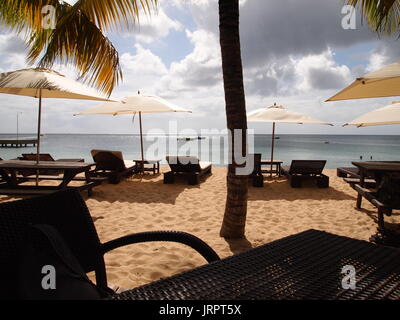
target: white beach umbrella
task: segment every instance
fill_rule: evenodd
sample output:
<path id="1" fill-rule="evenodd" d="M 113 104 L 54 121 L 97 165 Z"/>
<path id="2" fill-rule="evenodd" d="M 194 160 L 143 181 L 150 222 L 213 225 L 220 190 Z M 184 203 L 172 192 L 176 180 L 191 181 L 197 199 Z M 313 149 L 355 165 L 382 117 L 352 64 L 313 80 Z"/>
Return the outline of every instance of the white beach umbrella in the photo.
<path id="1" fill-rule="evenodd" d="M 272 135 L 271 161 L 272 162 L 274 157 L 275 131 L 276 122 L 277 123 L 305 124 L 303 123 L 327 125 L 333 126 L 333 124 L 318 120 L 305 115 L 287 110 L 285 107 L 275 105 L 265 108 L 259 109 L 249 113 L 247 116 L 248 122 L 268 122 L 273 124 Z M 271 172 L 272 170 L 272 164 L 271 165 Z"/>
<path id="2" fill-rule="evenodd" d="M 355 119 L 350 122 L 343 125 L 344 126 L 353 125 L 351 126 L 363 127 L 381 125 L 387 125 L 400 124 L 400 102 L 396 101 L 389 105 L 367 113 Z"/>
<path id="3" fill-rule="evenodd" d="M 55 71 L 47 69 L 36 68 L 32 69 L 24 69 L 6 73 L 0 73 L 0 93 L 39 98 L 38 118 L 37 147 L 37 162 L 39 162 L 41 126 L 42 102 L 42 98 L 78 99 L 104 101 L 112 101 L 94 90 Z"/>
<path id="4" fill-rule="evenodd" d="M 357 79 L 350 85 L 326 101 L 333 101 L 367 98 L 389 97 L 392 96 L 400 96 L 400 62 L 396 62 L 381 69 L 367 74 L 362 77 Z"/>
<path id="5" fill-rule="evenodd" d="M 191 112 L 191 111 L 175 105 L 159 97 L 142 95 L 139 94 L 136 96 L 127 97 L 118 102 L 108 102 L 79 113 L 78 115 L 99 114 L 117 116 L 115 115 L 139 114 L 141 147 L 141 158 L 144 163 L 143 137 L 142 116 L 143 113 L 163 113 L 186 112 Z"/>

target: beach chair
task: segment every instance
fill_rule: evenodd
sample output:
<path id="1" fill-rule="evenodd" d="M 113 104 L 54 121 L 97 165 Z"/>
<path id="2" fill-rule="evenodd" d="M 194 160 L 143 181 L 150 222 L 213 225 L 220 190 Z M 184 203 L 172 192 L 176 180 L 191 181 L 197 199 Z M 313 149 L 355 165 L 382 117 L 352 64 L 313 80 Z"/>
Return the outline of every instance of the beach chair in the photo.
<path id="1" fill-rule="evenodd" d="M 167 156 L 166 159 L 170 167 L 171 171 L 164 173 L 164 184 L 173 184 L 176 176 L 181 176 L 186 177 L 189 185 L 196 185 L 200 183 L 200 179 L 205 175 L 211 174 L 212 168 L 212 164 L 209 162 L 205 162 L 199 161 L 198 157 L 184 156 Z"/>
<path id="2" fill-rule="evenodd" d="M 96 164 L 96 168 L 92 171 L 90 173 L 91 176 L 100 177 L 107 177 L 109 182 L 113 184 L 117 184 L 124 178 L 131 176 L 137 172 L 137 164 L 133 161 L 126 161 L 123 157 L 122 152 L 118 151 L 102 150 L 92 150 L 91 154 Z"/>
<path id="3" fill-rule="evenodd" d="M 264 178 L 262 173 L 261 162 L 262 154 L 257 153 L 252 155 L 254 158 L 254 169 L 252 173 L 249 177 L 252 181 L 252 185 L 255 187 L 263 187 L 264 185 Z"/>
<path id="4" fill-rule="evenodd" d="M 287 176 L 290 182 L 291 187 L 296 188 L 301 188 L 303 180 L 310 179 L 316 180 L 318 188 L 325 188 L 329 187 L 329 177 L 322 173 L 326 163 L 326 160 L 293 160 L 290 166 L 282 166 L 282 173 Z"/>
<path id="5" fill-rule="evenodd" d="M 213 249 L 204 242 L 196 237 L 186 233 L 173 231 L 156 231 L 131 234 L 105 243 L 101 243 L 91 216 L 85 202 L 77 190 L 67 190 L 40 197 L 9 202 L 0 203 L 0 275 L 2 275 L 0 295 L 0 299 L 14 300 L 19 298 L 17 291 L 20 250 L 25 244 L 26 231 L 30 226 L 38 224 L 43 225 L 50 225 L 58 231 L 72 253 L 86 273 L 94 271 L 97 287 L 107 291 L 108 286 L 104 255 L 113 250 L 128 245 L 144 242 L 162 241 L 182 243 L 192 248 L 202 255 L 208 263 L 220 259 Z"/>

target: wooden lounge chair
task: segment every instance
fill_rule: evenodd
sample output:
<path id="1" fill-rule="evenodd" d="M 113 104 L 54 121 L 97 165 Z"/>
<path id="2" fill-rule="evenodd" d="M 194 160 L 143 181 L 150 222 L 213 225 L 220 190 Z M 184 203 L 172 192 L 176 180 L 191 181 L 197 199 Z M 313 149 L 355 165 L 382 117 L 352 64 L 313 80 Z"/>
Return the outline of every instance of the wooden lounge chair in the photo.
<path id="1" fill-rule="evenodd" d="M 306 179 L 315 179 L 319 188 L 325 188 L 329 187 L 329 177 L 322 173 L 326 163 L 326 160 L 293 160 L 290 166 L 282 166 L 282 173 L 287 176 L 290 182 L 291 187 L 298 188 L 302 186 L 302 181 Z"/>
<path id="2" fill-rule="evenodd" d="M 258 153 L 257 154 L 253 154 L 254 158 L 254 169 L 252 173 L 252 174 L 248 177 L 252 179 L 252 185 L 255 187 L 263 187 L 264 185 L 264 178 L 262 173 L 261 162 L 262 154 Z"/>
<path id="3" fill-rule="evenodd" d="M 100 150 L 92 150 L 91 154 L 96 164 L 96 168 L 90 173 L 92 176 L 99 177 L 107 177 L 109 182 L 113 184 L 118 184 L 122 178 L 131 176 L 137 172 L 137 166 L 135 162 L 131 161 L 125 161 L 123 158 L 122 152 L 118 151 Z"/>
<path id="4" fill-rule="evenodd" d="M 170 167 L 171 171 L 164 173 L 164 184 L 173 184 L 176 176 L 182 176 L 186 177 L 189 185 L 196 185 L 200 183 L 200 178 L 205 175 L 211 174 L 212 166 L 211 162 L 205 162 L 199 161 L 198 157 L 182 156 L 167 156 L 166 159 Z"/>
<path id="5" fill-rule="evenodd" d="M 0 299 L 7 299 L 11 300 L 18 299 L 17 285 L 18 281 L 18 264 L 20 256 L 20 248 L 23 247 L 27 228 L 34 224 L 49 225 L 53 227 L 59 232 L 71 251 L 86 273 L 95 271 L 96 285 L 104 290 L 108 287 L 104 256 L 108 252 L 120 247 L 137 243 L 158 241 L 177 242 L 190 246 L 203 256 L 209 263 L 220 259 L 218 255 L 205 243 L 196 237 L 186 233 L 173 231 L 158 231 L 146 232 L 128 235 L 105 243 L 101 243 L 88 208 L 77 190 L 67 190 L 44 196 L 0 204 L 0 275 L 2 275 L 2 290 L 0 290 Z"/>

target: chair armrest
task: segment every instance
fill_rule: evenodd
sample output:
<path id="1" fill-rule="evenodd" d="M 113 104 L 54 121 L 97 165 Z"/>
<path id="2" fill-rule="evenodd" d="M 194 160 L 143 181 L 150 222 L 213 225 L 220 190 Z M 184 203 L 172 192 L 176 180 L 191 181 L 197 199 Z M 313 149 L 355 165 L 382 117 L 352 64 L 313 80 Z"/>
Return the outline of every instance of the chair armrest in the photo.
<path id="1" fill-rule="evenodd" d="M 190 234 L 184 232 L 170 231 L 154 231 L 152 232 L 146 232 L 133 234 L 129 235 L 110 241 L 106 243 L 102 244 L 102 253 L 104 254 L 108 252 L 117 248 L 132 244 L 138 243 L 159 241 L 164 242 L 175 242 L 187 245 L 195 250 L 200 254 L 210 263 L 214 261 L 221 260 L 217 254 L 210 246 L 200 239 Z"/>

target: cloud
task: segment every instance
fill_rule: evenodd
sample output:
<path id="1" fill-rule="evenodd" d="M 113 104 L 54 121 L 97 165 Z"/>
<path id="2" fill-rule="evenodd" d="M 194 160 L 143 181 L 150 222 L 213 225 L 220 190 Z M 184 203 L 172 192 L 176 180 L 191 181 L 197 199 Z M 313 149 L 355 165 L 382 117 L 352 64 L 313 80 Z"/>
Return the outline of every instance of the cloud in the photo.
<path id="1" fill-rule="evenodd" d="M 146 43 L 150 43 L 161 38 L 165 38 L 172 31 L 178 31 L 183 30 L 183 25 L 176 20 L 174 20 L 167 16 L 162 8 L 153 16 L 149 16 L 141 18 L 138 28 L 136 37 L 138 41 Z"/>
<path id="2" fill-rule="evenodd" d="M 21 69 L 26 67 L 26 47 L 24 41 L 18 36 L 14 34 L 10 33 L 0 34 L 0 72 L 3 72 L 17 69 Z"/>
<path id="3" fill-rule="evenodd" d="M 122 84 L 114 93 L 120 93 L 124 95 L 131 95 L 139 90 L 149 93 L 153 93 L 155 84 L 160 78 L 168 73 L 168 69 L 160 58 L 148 49 L 145 49 L 141 44 L 135 44 L 136 53 L 134 55 L 128 52 L 121 54 L 121 67 L 122 65 L 124 79 Z"/>
<path id="4" fill-rule="evenodd" d="M 367 26 L 361 24 L 359 13 L 357 17 L 357 30 L 343 30 L 341 23 L 344 16 L 341 12 L 343 1 L 339 0 L 304 0 L 300 1 L 286 0 L 253 0 L 245 2 L 241 7 L 240 19 L 241 43 L 242 47 L 244 64 L 249 68 L 283 56 L 294 55 L 300 56 L 318 54 L 326 51 L 330 47 L 347 47 L 366 41 L 377 40 L 377 36 L 369 30 Z M 192 6 L 192 13 L 199 27 L 218 34 L 218 5 L 216 1 L 209 0 L 195 1 Z"/>
<path id="5" fill-rule="evenodd" d="M 158 41 L 166 37 L 173 31 L 183 31 L 184 29 L 183 25 L 177 20 L 170 18 L 165 12 L 161 5 L 157 12 L 153 12 L 149 15 L 144 14 L 143 10 L 140 11 L 140 19 L 139 24 L 134 26 L 132 30 L 126 31 L 121 34 L 128 38 L 133 37 L 137 41 L 145 44 L 149 44 L 153 42 Z"/>
<path id="6" fill-rule="evenodd" d="M 167 88 L 178 90 L 186 90 L 188 86 L 191 90 L 196 90 L 202 87 L 210 88 L 221 82 L 222 78 L 221 71 L 221 59 L 218 41 L 215 35 L 204 30 L 197 30 L 199 31 L 191 32 L 187 31 L 187 35 L 194 47 L 193 51 L 180 61 L 172 63 L 168 74 L 163 80 L 163 85 Z"/>

